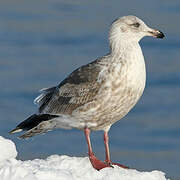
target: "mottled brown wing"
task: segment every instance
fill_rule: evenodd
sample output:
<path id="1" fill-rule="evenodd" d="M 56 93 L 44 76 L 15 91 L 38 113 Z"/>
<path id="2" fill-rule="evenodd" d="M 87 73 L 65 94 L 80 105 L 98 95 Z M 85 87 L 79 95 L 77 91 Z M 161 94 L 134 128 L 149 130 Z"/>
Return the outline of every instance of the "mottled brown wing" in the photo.
<path id="1" fill-rule="evenodd" d="M 39 111 L 41 113 L 62 114 L 71 114 L 73 110 L 82 105 L 92 101 L 98 92 L 100 84 L 97 81 L 98 76 L 100 71 L 100 67 L 98 64 L 98 60 L 86 65 L 79 68 L 73 72 L 55 88 L 46 89 L 44 93 L 45 94 L 39 95 L 42 97 L 39 101 L 39 106 L 40 104 Z"/>

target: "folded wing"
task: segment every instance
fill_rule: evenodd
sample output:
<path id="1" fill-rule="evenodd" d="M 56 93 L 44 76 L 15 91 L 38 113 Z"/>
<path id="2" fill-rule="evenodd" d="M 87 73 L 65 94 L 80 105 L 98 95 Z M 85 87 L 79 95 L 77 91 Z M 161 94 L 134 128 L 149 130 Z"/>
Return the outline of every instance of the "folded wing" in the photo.
<path id="1" fill-rule="evenodd" d="M 39 113 L 42 114 L 46 113 L 47 114 L 70 114 L 77 108 L 82 105 L 92 101 L 98 92 L 100 85 L 100 84 L 97 80 L 99 73 L 101 69 L 98 63 L 98 60 L 95 61 L 89 64 L 83 66 L 77 69 L 73 72 L 64 80 L 56 87 L 49 88 L 41 90 L 42 94 L 35 99 L 35 103 L 39 105 Z"/>

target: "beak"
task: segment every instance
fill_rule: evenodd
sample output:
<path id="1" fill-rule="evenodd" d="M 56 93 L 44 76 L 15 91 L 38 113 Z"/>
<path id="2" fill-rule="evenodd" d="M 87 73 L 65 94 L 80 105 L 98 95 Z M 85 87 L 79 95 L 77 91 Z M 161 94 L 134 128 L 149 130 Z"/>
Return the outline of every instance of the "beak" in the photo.
<path id="1" fill-rule="evenodd" d="M 148 33 L 152 36 L 156 37 L 157 38 L 161 38 L 161 39 L 165 37 L 165 36 L 161 31 L 152 29 L 153 30 L 148 31 Z"/>

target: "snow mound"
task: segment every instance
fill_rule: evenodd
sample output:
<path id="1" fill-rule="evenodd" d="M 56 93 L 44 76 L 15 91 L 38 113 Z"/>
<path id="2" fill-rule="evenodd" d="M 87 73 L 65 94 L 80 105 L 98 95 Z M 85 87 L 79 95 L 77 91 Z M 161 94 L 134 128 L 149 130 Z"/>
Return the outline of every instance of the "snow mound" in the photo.
<path id="1" fill-rule="evenodd" d="M 11 140 L 6 139 L 1 136 L 0 137 L 0 162 L 13 158 L 15 158 L 17 155 L 17 153 L 15 145 Z"/>
<path id="2" fill-rule="evenodd" d="M 44 160 L 42 159 L 37 159 L 25 161 L 17 160 L 15 159 L 17 154 L 15 144 L 11 141 L 0 137 L 0 145 L 1 149 L 0 154 L 0 179 L 3 180 L 115 180 L 119 179 L 124 180 L 166 180 L 164 173 L 159 171 L 145 172 L 140 172 L 136 170 L 130 169 L 129 170 L 121 168 L 115 165 L 114 168 L 105 168 L 100 171 L 93 169 L 89 161 L 88 157 L 80 158 L 82 157 L 73 157 L 65 156 L 53 155 Z"/>

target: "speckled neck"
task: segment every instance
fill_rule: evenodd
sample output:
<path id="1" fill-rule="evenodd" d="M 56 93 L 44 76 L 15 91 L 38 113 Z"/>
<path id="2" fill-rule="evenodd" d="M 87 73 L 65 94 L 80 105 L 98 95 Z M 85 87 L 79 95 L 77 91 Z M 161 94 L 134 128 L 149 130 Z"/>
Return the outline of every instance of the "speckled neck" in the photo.
<path id="1" fill-rule="evenodd" d="M 139 43 L 136 41 L 129 42 L 121 40 L 122 41 L 118 40 L 120 41 L 114 41 L 110 43 L 110 49 L 112 60 L 113 61 L 129 61 L 133 60 L 132 57 L 132 56 L 136 56 L 138 54 L 142 56 L 142 53 Z"/>

